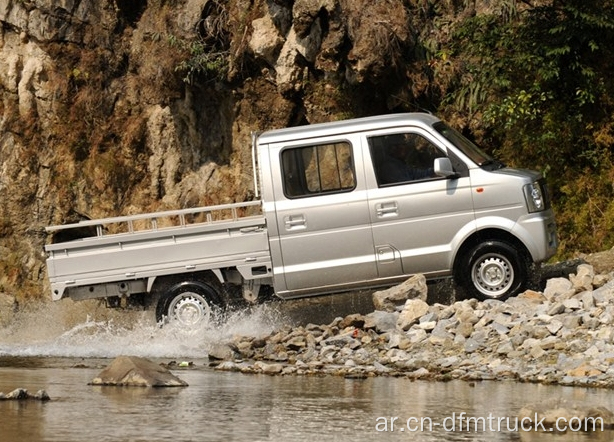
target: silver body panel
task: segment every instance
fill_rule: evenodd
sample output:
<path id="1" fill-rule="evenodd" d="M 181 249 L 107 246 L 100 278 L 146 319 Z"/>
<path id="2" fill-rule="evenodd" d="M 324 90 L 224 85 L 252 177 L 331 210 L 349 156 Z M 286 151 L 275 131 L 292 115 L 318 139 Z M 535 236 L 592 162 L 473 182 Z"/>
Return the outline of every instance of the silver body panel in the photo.
<path id="1" fill-rule="evenodd" d="M 258 279 L 264 284 L 271 284 L 279 298 L 290 298 L 337 292 L 351 289 L 389 285 L 412 274 L 423 273 L 428 277 L 450 276 L 458 250 L 465 240 L 481 229 L 496 229 L 512 234 L 526 247 L 535 262 L 544 261 L 555 253 L 557 245 L 555 220 L 551 209 L 535 213 L 528 213 L 523 187 L 539 178 L 539 174 L 522 170 L 504 169 L 489 171 L 481 169 L 432 127 L 439 119 L 428 114 L 398 114 L 269 131 L 254 137 L 255 180 L 263 201 L 224 206 L 234 211 L 233 219 L 214 221 L 210 219 L 192 224 L 139 230 L 129 227 L 128 232 L 109 235 L 99 229 L 97 236 L 45 246 L 53 299 L 118 296 L 135 291 L 149 291 L 156 276 L 210 270 L 223 280 L 222 269 L 236 269 L 243 280 Z M 384 187 L 379 181 L 374 164 L 375 140 L 392 134 L 414 135 L 428 141 L 440 157 L 452 156 L 466 167 L 463 173 L 453 178 L 437 177 Z M 287 172 L 297 164 L 308 169 L 314 165 L 328 165 L 330 151 L 337 164 L 325 173 L 338 174 L 332 192 L 318 168 L 315 191 L 312 182 L 304 183 L 304 194 L 296 193 L 287 182 L 296 174 Z M 123 217 L 48 228 L 50 232 L 87 225 L 102 226 L 108 223 L 155 219 L 162 215 L 154 213 L 131 217 Z M 262 214 L 240 217 L 235 212 L 242 206 L 261 206 Z M 216 208 L 199 208 L 192 211 L 208 213 Z"/>

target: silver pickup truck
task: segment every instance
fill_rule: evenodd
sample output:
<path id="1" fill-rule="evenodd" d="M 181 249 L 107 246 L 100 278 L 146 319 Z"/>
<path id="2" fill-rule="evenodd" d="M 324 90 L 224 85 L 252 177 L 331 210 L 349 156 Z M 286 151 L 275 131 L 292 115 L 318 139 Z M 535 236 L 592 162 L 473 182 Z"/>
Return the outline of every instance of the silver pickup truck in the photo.
<path id="1" fill-rule="evenodd" d="M 104 297 L 110 307 L 137 305 L 156 310 L 157 318 L 193 325 L 209 321 L 213 309 L 226 307 L 235 294 L 252 302 L 267 292 L 286 299 L 393 285 L 418 272 L 429 278 L 453 277 L 470 297 L 503 299 L 524 290 L 535 264 L 551 258 L 557 247 L 556 223 L 543 177 L 537 172 L 509 168 L 488 156 L 462 135 L 431 114 L 411 113 L 379 116 L 268 131 L 253 136 L 254 179 L 258 201 L 93 220 L 46 228 L 55 239 L 77 230 L 91 229 L 91 235 L 74 240 L 58 240 L 46 245 L 48 276 L 54 301 L 67 297 L 78 300 Z"/>

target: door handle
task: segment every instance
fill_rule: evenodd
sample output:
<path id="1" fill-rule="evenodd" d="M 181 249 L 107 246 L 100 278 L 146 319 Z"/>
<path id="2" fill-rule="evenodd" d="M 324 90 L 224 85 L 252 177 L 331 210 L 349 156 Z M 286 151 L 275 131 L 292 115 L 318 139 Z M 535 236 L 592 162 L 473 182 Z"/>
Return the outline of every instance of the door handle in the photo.
<path id="1" fill-rule="evenodd" d="M 305 227 L 306 221 L 304 216 L 302 215 L 291 215 L 284 218 L 284 223 L 287 230 L 295 228 Z"/>
<path id="2" fill-rule="evenodd" d="M 398 206 L 396 202 L 388 202 L 384 203 L 380 203 L 376 205 L 376 213 L 378 217 L 382 217 L 394 215 L 398 215 Z"/>

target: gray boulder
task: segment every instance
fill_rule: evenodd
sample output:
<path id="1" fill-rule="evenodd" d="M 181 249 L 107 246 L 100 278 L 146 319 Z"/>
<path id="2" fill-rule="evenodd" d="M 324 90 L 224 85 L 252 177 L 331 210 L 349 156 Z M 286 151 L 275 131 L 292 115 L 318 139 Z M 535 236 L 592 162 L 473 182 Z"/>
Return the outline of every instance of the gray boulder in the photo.
<path id="1" fill-rule="evenodd" d="M 398 307 L 402 307 L 408 299 L 418 299 L 422 301 L 426 301 L 428 292 L 425 275 L 418 274 L 411 277 L 401 284 L 395 286 L 388 289 L 374 292 L 372 297 L 375 310 L 394 312 Z"/>
<path id="2" fill-rule="evenodd" d="M 418 299 L 408 299 L 405 304 L 402 311 L 400 312 L 397 324 L 401 329 L 406 331 L 413 325 L 417 322 L 420 317 L 427 314 L 429 310 L 429 306 L 424 300 Z"/>
<path id="3" fill-rule="evenodd" d="M 91 381 L 90 385 L 117 386 L 161 387 L 172 387 L 187 386 L 188 384 L 175 376 L 167 369 L 144 358 L 132 356 L 119 356 L 95 378 Z"/>
<path id="4" fill-rule="evenodd" d="M 0 400 L 22 400 L 33 399 L 41 401 L 47 401 L 51 399 L 45 390 L 40 390 L 34 395 L 29 394 L 27 390 L 22 388 L 18 388 L 7 394 L 1 393 L 0 391 Z"/>
<path id="5" fill-rule="evenodd" d="M 560 277 L 562 278 L 554 278 L 550 279 L 546 282 L 546 286 L 543 293 L 547 300 L 551 301 L 555 299 L 567 299 L 575 294 L 575 290 L 573 284 L 569 279 Z"/>
<path id="6" fill-rule="evenodd" d="M 576 292 L 587 291 L 592 291 L 594 287 L 593 286 L 593 281 L 595 277 L 595 273 L 592 265 L 586 264 L 580 264 L 577 268 L 577 273 L 568 275 L 572 285 Z"/>
<path id="7" fill-rule="evenodd" d="M 396 327 L 399 316 L 399 312 L 389 312 L 377 310 L 365 316 L 366 320 L 364 325 L 364 329 L 367 330 L 372 329 L 379 333 L 383 333 L 387 331 L 395 329 Z"/>
<path id="8" fill-rule="evenodd" d="M 228 360 L 232 359 L 233 355 L 233 349 L 228 346 L 229 345 L 223 344 L 215 344 L 208 350 L 208 358 L 213 361 L 220 360 L 218 361 L 224 360 Z"/>

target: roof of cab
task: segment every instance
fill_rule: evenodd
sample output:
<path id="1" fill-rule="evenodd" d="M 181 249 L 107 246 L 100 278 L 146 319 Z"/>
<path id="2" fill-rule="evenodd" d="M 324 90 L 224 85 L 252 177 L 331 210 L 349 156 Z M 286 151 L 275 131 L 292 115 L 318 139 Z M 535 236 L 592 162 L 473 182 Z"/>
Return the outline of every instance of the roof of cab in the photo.
<path id="1" fill-rule="evenodd" d="M 429 126 L 440 120 L 432 114 L 424 113 L 399 113 L 344 120 L 293 127 L 266 131 L 259 135 L 258 140 L 259 144 L 267 144 L 293 140 L 307 139 L 317 137 L 335 135 L 339 135 L 383 128 L 390 128 L 410 125 Z"/>

